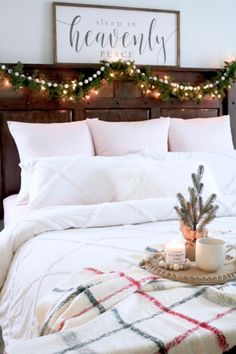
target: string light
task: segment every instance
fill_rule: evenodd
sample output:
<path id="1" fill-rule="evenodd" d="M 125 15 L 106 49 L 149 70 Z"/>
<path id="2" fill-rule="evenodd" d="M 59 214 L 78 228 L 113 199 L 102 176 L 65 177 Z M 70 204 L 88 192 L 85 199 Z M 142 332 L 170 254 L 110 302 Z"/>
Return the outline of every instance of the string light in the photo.
<path id="1" fill-rule="evenodd" d="M 46 97 L 50 97 L 72 101 L 77 101 L 83 98 L 90 99 L 91 94 L 98 95 L 98 89 L 104 81 L 111 79 L 118 80 L 130 80 L 139 85 L 141 89 L 145 89 L 146 94 L 152 93 L 154 97 L 162 99 L 162 97 L 166 99 L 173 97 L 177 99 L 198 100 L 208 96 L 212 98 L 221 98 L 224 94 L 224 89 L 231 89 L 230 80 L 235 79 L 236 71 L 236 60 L 234 59 L 231 63 L 226 62 L 224 70 L 218 71 L 215 78 L 196 85 L 188 83 L 182 83 L 174 82 L 169 76 L 165 75 L 162 80 L 158 75 L 153 76 L 137 68 L 134 62 L 128 61 L 127 62 L 120 60 L 113 62 L 103 62 L 100 68 L 90 76 L 86 77 L 82 80 L 78 81 L 76 79 L 61 83 L 50 81 L 46 78 L 42 78 L 39 73 L 36 78 L 32 75 L 27 75 L 23 73 L 23 65 L 19 63 L 14 67 L 8 68 L 5 64 L 0 65 L 0 83 L 5 87 L 22 88 L 26 87 L 30 90 L 40 89 L 44 94 L 45 90 L 47 93 Z"/>
<path id="2" fill-rule="evenodd" d="M 11 87 L 10 81 L 6 78 L 6 80 L 5 78 L 3 83 L 4 87 L 7 87 L 5 88 L 10 87 Z"/>

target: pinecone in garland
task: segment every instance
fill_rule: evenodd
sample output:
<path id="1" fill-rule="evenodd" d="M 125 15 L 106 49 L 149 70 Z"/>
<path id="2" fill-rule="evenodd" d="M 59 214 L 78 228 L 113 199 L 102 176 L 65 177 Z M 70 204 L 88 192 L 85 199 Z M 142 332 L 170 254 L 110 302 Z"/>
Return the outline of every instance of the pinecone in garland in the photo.
<path id="1" fill-rule="evenodd" d="M 207 233 L 206 225 L 215 219 L 217 210 L 218 210 L 219 206 L 214 204 L 217 196 L 213 192 L 204 203 L 202 196 L 204 185 L 202 182 L 204 171 L 204 166 L 200 165 L 198 168 L 197 173 L 193 173 L 191 176 L 193 185 L 193 187 L 189 187 L 189 201 L 180 193 L 177 194 L 177 198 L 179 202 L 180 206 L 176 206 L 175 209 L 177 213 L 180 218 L 180 230 L 186 240 L 186 257 L 193 261 L 195 260 L 195 245 L 196 239 L 208 236 Z"/>

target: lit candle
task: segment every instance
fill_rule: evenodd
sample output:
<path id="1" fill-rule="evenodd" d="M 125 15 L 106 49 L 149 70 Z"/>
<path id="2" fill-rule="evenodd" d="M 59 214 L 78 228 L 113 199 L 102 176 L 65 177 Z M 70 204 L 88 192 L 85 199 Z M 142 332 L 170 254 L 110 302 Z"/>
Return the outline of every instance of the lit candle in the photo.
<path id="1" fill-rule="evenodd" d="M 174 239 L 175 240 L 168 241 L 165 245 L 165 259 L 166 263 L 171 264 L 184 264 L 185 260 L 185 242 L 184 240 L 180 240 Z"/>

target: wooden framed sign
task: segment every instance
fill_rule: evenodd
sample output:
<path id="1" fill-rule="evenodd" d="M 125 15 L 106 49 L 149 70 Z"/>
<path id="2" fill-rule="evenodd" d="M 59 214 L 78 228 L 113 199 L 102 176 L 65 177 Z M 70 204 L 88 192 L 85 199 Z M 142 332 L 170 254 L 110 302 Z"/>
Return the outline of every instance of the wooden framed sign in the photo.
<path id="1" fill-rule="evenodd" d="M 132 59 L 137 65 L 168 66 L 179 66 L 180 54 L 180 32 L 179 28 L 180 18 L 180 11 L 117 7 L 62 3 L 53 2 L 54 49 L 54 63 L 87 64 L 93 64 L 98 63 L 102 60 L 113 61 L 120 59 L 127 61 Z"/>

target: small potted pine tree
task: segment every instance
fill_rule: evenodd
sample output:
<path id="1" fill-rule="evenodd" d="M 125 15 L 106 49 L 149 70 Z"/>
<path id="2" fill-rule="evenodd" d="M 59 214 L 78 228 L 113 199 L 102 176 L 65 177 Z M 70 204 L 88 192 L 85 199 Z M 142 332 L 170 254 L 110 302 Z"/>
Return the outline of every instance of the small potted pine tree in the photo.
<path id="1" fill-rule="evenodd" d="M 195 245 L 197 238 L 207 237 L 207 231 L 206 227 L 209 223 L 215 219 L 217 210 L 218 210 L 219 206 L 214 204 L 217 196 L 213 192 L 204 203 L 202 195 L 204 184 L 202 183 L 202 179 L 204 172 L 204 166 L 200 165 L 198 168 L 197 173 L 192 173 L 191 177 L 192 179 L 193 187 L 189 187 L 189 200 L 186 200 L 182 193 L 178 193 L 177 196 L 180 205 L 175 207 L 175 209 L 180 219 L 180 230 L 186 240 L 186 257 L 193 261 L 195 260 Z"/>

